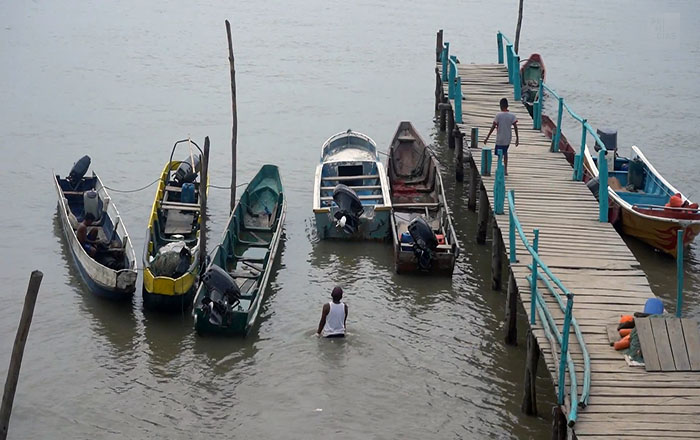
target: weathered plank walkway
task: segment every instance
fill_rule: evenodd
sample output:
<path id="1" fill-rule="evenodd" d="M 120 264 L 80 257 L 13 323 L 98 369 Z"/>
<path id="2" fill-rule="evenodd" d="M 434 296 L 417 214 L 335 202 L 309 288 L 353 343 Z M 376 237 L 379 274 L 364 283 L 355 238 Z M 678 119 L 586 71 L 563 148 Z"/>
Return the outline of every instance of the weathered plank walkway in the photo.
<path id="1" fill-rule="evenodd" d="M 472 126 L 478 128 L 480 148 L 497 111 L 500 98 L 508 97 L 511 111 L 519 118 L 520 147 L 511 144 L 506 188 L 515 192 L 516 212 L 531 242 L 533 229 L 539 228 L 539 254 L 552 271 L 575 295 L 574 315 L 582 331 L 591 360 L 591 395 L 588 407 L 579 410 L 578 419 L 572 430 L 576 438 L 700 438 L 700 374 L 687 372 L 649 373 L 642 368 L 628 367 L 622 355 L 609 346 L 605 325 L 617 321 L 620 315 L 642 310 L 647 299 L 654 296 L 644 273 L 639 269 L 637 261 L 611 224 L 598 222 L 598 202 L 583 182 L 572 181 L 572 168 L 561 153 L 550 152 L 550 140 L 532 128 L 532 120 L 521 102 L 513 100 L 513 87 L 509 84 L 506 66 L 496 64 L 480 65 L 458 64 L 464 98 L 462 104 L 464 122 L 455 126 L 465 137 L 465 152 Z M 530 287 L 527 279 L 531 257 L 518 238 L 517 255 L 520 261 L 510 265 L 526 314 L 530 314 Z M 547 366 L 554 379 L 558 368 L 538 318 L 533 330 Z M 492 216 L 506 241 L 504 249 L 508 254 L 509 215 L 506 201 L 505 214 Z M 563 314 L 541 281 L 541 290 L 559 327 L 563 321 Z M 473 172 L 481 169 L 481 150 L 472 150 L 466 159 L 467 167 L 472 160 Z M 572 331 L 570 350 L 578 368 L 582 368 L 582 355 Z M 481 181 L 492 201 L 496 160 L 495 156 L 492 176 L 481 176 Z M 578 371 L 578 385 L 583 382 L 582 371 Z M 488 146 L 493 148 L 494 132 Z M 443 91 L 447 97 L 447 84 L 443 84 Z"/>

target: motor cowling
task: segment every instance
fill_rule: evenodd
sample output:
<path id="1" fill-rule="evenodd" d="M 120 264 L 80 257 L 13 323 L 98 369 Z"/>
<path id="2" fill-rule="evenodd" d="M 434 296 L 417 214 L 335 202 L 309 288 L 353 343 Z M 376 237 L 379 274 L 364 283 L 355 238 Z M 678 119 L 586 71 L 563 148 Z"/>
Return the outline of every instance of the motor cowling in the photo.
<path id="1" fill-rule="evenodd" d="M 228 325 L 231 321 L 233 308 L 239 304 L 241 295 L 239 287 L 231 277 L 222 268 L 213 265 L 202 275 L 201 279 L 209 292 L 202 301 L 202 309 L 212 325 Z"/>
<path id="2" fill-rule="evenodd" d="M 198 173 L 198 169 L 200 164 L 200 160 L 199 155 L 193 155 L 181 162 L 175 173 L 174 179 L 177 184 L 181 185 L 185 183 L 189 183 L 194 182 Z M 195 161 L 193 166 L 192 161 Z"/>
<path id="3" fill-rule="evenodd" d="M 334 188 L 333 195 L 333 201 L 337 204 L 338 208 L 334 215 L 337 221 L 337 226 L 341 228 L 346 233 L 351 235 L 355 233 L 359 225 L 359 220 L 364 210 L 359 197 L 354 190 L 343 184 L 339 184 Z"/>
<path id="4" fill-rule="evenodd" d="M 87 155 L 85 155 L 74 164 L 70 171 L 69 175 L 67 179 L 75 188 L 77 185 L 87 172 L 91 162 L 91 158 Z"/>
<path id="5" fill-rule="evenodd" d="M 416 217 L 408 224 L 408 231 L 414 241 L 413 250 L 417 258 L 419 267 L 424 270 L 429 270 L 431 266 L 434 256 L 434 252 L 438 244 L 438 240 L 431 227 L 423 217 Z"/>

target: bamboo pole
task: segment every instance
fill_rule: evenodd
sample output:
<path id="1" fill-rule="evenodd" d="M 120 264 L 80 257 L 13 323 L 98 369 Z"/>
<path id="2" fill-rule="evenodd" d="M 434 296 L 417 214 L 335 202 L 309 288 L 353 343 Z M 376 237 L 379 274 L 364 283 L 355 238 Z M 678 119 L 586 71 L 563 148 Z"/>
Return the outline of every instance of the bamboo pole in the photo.
<path id="1" fill-rule="evenodd" d="M 44 274 L 41 271 L 35 270 L 31 274 L 23 308 L 13 348 L 2 400 L 2 404 L 0 408 L 0 440 L 4 440 L 7 438 L 8 428 L 10 418 L 24 350 L 40 285 Z"/>
<path id="2" fill-rule="evenodd" d="M 207 199 L 208 177 L 208 169 L 210 145 L 209 136 L 205 137 L 202 164 L 200 188 L 201 205 L 200 234 L 200 247 L 199 251 L 200 261 L 200 267 L 204 270 L 206 266 L 207 248 L 207 230 L 206 226 L 207 220 Z"/>
<path id="3" fill-rule="evenodd" d="M 235 62 L 234 58 L 230 24 L 228 20 L 225 20 L 227 34 L 231 82 L 232 104 L 232 139 L 231 143 L 232 153 L 232 175 L 230 201 L 230 212 L 232 212 L 235 206 L 236 194 L 236 181 L 237 159 L 237 110 L 236 93 L 235 70 Z"/>
<path id="4" fill-rule="evenodd" d="M 523 1 L 525 0 L 519 0 L 519 7 L 518 18 L 515 37 L 514 50 L 517 55 L 519 52 L 519 43 L 523 11 Z M 514 68 L 519 69 L 519 65 Z"/>

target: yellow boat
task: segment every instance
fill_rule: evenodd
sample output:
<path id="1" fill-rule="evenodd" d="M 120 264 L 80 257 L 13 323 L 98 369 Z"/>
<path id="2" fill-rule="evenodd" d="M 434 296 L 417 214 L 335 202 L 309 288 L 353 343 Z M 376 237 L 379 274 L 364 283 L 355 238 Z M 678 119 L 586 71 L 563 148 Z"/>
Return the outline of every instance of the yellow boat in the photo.
<path id="1" fill-rule="evenodd" d="M 143 257 L 143 287 L 142 291 L 144 306 L 152 309 L 183 310 L 190 307 L 197 287 L 196 283 L 200 270 L 199 258 L 200 246 L 201 202 L 200 191 L 200 167 L 202 152 L 198 145 L 190 140 L 182 140 L 175 143 L 169 160 L 162 171 L 149 219 Z M 172 160 L 177 145 L 189 145 L 188 157 L 183 161 Z"/>

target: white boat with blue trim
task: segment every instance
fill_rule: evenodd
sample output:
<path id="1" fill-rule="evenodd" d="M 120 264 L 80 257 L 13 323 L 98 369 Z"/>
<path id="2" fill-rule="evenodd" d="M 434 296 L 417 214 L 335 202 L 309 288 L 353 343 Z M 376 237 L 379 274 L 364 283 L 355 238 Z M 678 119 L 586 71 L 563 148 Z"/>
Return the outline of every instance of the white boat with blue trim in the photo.
<path id="1" fill-rule="evenodd" d="M 386 240 L 390 237 L 391 215 L 391 202 L 388 181 L 385 168 L 378 158 L 375 142 L 365 134 L 350 130 L 331 136 L 322 146 L 320 160 L 315 173 L 313 208 L 319 238 L 324 239 Z"/>
<path id="2" fill-rule="evenodd" d="M 125 226 L 116 207 L 98 176 L 93 172 L 91 177 L 85 177 L 90 161 L 89 156 L 84 156 L 75 164 L 68 177 L 64 178 L 54 174 L 54 182 L 58 197 L 58 209 L 63 231 L 73 259 L 82 278 L 94 294 L 112 299 L 131 299 L 135 290 L 137 272 L 135 252 Z M 97 246 L 96 254 L 92 257 L 78 240 L 76 233 L 78 227 L 88 213 L 92 214 L 94 221 L 89 227 L 89 235 L 94 237 L 103 245 Z"/>

